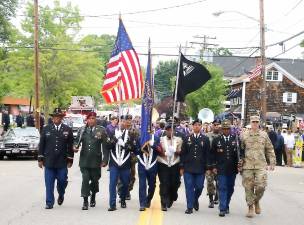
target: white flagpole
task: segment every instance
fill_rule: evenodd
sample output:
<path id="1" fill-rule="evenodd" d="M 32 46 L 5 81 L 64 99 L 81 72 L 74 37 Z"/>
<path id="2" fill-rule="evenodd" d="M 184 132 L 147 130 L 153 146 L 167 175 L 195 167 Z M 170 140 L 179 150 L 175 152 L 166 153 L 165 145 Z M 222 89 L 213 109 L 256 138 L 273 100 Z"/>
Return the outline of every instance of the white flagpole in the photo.
<path id="1" fill-rule="evenodd" d="M 173 129 L 174 119 L 175 110 L 177 97 L 177 92 L 179 77 L 180 68 L 181 56 L 181 46 L 180 44 L 179 51 L 179 56 L 178 63 L 177 72 L 176 81 L 175 92 L 174 96 L 173 109 L 172 124 L 171 127 L 173 131 L 172 130 L 171 139 L 172 141 L 172 138 L 174 131 Z"/>

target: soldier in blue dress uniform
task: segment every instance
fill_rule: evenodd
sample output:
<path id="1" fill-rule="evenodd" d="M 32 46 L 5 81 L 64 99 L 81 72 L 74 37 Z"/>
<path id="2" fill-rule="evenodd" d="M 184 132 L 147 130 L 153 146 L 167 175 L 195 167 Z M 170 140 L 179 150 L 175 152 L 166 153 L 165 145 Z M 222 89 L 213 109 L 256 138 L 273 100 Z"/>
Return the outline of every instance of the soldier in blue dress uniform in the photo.
<path id="1" fill-rule="evenodd" d="M 45 127 L 42 131 L 40 139 L 38 158 L 38 164 L 40 168 L 44 168 L 44 172 L 46 191 L 46 209 L 52 209 L 54 204 L 54 190 L 55 180 L 57 180 L 57 190 L 59 195 L 57 201 L 58 205 L 62 205 L 64 198 L 65 190 L 67 186 L 68 172 L 68 168 L 72 167 L 74 154 L 73 149 L 73 136 L 72 129 L 66 125 L 62 123 L 62 120 L 65 115 L 60 108 L 55 108 L 54 113 L 49 115 L 53 116 L 52 117 L 53 123 Z"/>

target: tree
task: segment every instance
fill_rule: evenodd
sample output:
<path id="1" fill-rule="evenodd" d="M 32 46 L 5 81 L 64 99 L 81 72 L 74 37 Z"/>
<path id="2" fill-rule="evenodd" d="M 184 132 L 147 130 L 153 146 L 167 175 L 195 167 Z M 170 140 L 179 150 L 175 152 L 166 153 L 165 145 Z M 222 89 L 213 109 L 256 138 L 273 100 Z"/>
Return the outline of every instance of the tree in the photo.
<path id="1" fill-rule="evenodd" d="M 176 60 L 173 60 L 169 61 L 160 61 L 156 68 L 156 71 L 154 75 L 154 80 L 156 96 L 159 100 L 163 100 L 165 97 L 174 95 L 173 94 L 172 81 L 172 77 L 176 76 L 177 65 L 177 61 Z"/>
<path id="2" fill-rule="evenodd" d="M 11 25 L 9 21 L 11 17 L 12 17 L 15 15 L 15 11 L 17 6 L 18 0 L 3 0 L 5 1 L 0 1 L 0 42 L 4 42 L 8 40 L 11 33 Z"/>
<path id="3" fill-rule="evenodd" d="M 196 118 L 200 109 L 205 108 L 209 108 L 213 111 L 215 115 L 223 111 L 224 104 L 223 103 L 225 99 L 225 95 L 228 85 L 228 84 L 223 78 L 223 72 L 220 68 L 210 64 L 208 64 L 207 67 L 211 75 L 211 78 L 206 84 L 196 91 L 186 96 L 187 111 L 188 115 L 192 116 L 192 117 Z"/>
<path id="4" fill-rule="evenodd" d="M 110 53 L 106 55 L 97 51 L 86 51 L 90 49 L 83 44 L 84 40 L 77 41 L 77 35 L 80 29 L 80 23 L 82 20 L 77 7 L 73 7 L 70 2 L 65 6 L 61 6 L 58 1 L 54 1 L 54 7 L 45 6 L 45 7 L 40 6 L 39 35 L 40 61 L 40 95 L 42 111 L 48 114 L 55 106 L 68 107 L 70 103 L 72 95 L 86 95 L 101 99 L 99 92 L 102 82 L 102 73 L 106 61 L 103 57 L 109 57 Z M 26 13 L 27 17 L 22 22 L 22 32 L 27 34 L 19 37 L 18 38 L 18 47 L 10 50 L 6 59 L 0 61 L 0 78 L 3 78 L 1 84 L 5 83 L 9 89 L 9 95 L 15 96 L 30 97 L 33 93 L 34 76 L 33 75 L 33 50 L 32 46 L 33 40 L 33 5 L 28 3 Z M 111 37 L 107 35 L 98 38 L 105 43 L 110 44 Z"/>
<path id="5" fill-rule="evenodd" d="M 229 49 L 221 47 L 213 49 L 212 48 L 212 53 L 213 51 L 214 55 L 219 56 L 231 56 L 233 55 L 230 51 Z"/>

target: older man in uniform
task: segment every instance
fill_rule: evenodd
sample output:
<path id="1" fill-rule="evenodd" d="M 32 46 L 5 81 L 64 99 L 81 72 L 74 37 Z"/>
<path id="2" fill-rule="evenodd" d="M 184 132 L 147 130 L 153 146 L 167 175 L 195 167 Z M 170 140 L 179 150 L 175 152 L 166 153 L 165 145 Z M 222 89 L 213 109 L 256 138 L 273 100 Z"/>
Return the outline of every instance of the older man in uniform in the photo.
<path id="1" fill-rule="evenodd" d="M 239 154 L 240 154 L 239 149 L 239 138 L 235 135 L 231 134 L 231 124 L 229 120 L 224 120 L 221 125 L 222 129 L 222 134 L 214 139 L 212 143 L 211 152 L 211 158 L 215 166 L 213 169 L 215 174 L 217 174 L 219 190 L 219 209 L 220 211 L 219 216 L 223 217 L 229 213 L 229 206 L 232 195 L 234 191 L 235 182 L 236 176 L 238 172 Z"/>
<path id="2" fill-rule="evenodd" d="M 254 217 L 254 210 L 256 214 L 261 214 L 260 202 L 265 190 L 267 183 L 267 176 L 266 167 L 270 170 L 274 170 L 276 163 L 275 155 L 273 146 L 266 132 L 259 130 L 259 123 L 260 119 L 259 116 L 251 116 L 250 119 L 251 126 L 251 130 L 245 132 L 242 137 L 241 146 L 241 157 L 243 161 L 242 169 L 243 185 L 245 189 L 246 200 L 248 207 L 248 212 L 246 216 L 250 218 Z M 270 164 L 267 167 L 267 162 Z"/>
<path id="3" fill-rule="evenodd" d="M 204 186 L 205 172 L 207 167 L 207 163 L 210 151 L 210 146 L 209 139 L 205 136 L 200 133 L 202 126 L 202 122 L 198 119 L 193 121 L 193 134 L 187 136 L 186 140 L 183 144 L 181 154 L 181 174 L 183 174 L 185 186 L 187 203 L 187 208 L 185 212 L 187 214 L 193 214 L 193 207 L 197 212 L 199 209 L 199 202 L 198 200 L 202 192 Z"/>
<path id="4" fill-rule="evenodd" d="M 109 155 L 107 147 L 107 140 L 108 140 L 105 128 L 97 125 L 95 112 L 90 112 L 87 116 L 87 124 L 79 130 L 75 141 L 76 145 L 73 151 L 77 152 L 81 144 L 81 149 L 79 162 L 80 170 L 82 174 L 82 179 L 81 196 L 84 200 L 82 210 L 88 210 L 88 197 L 91 196 L 90 203 L 90 207 L 95 207 L 96 203 L 96 195 L 99 191 L 99 180 L 101 176 L 101 167 L 105 167 L 108 163 L 108 159 Z"/>
<path id="5" fill-rule="evenodd" d="M 211 167 L 215 165 L 208 165 L 210 169 L 206 171 L 207 189 L 207 194 L 209 197 L 209 208 L 214 208 L 214 204 L 218 204 L 218 192 L 217 177 Z M 207 135 L 208 139 L 209 137 L 210 145 L 212 145 L 213 138 L 220 136 L 220 130 L 221 120 L 217 119 L 215 119 L 212 124 L 212 132 L 208 132 Z"/>
<path id="6" fill-rule="evenodd" d="M 55 181 L 57 178 L 57 190 L 59 195 L 57 201 L 58 205 L 62 205 L 64 198 L 65 190 L 67 186 L 67 180 L 68 168 L 72 167 L 74 153 L 73 150 L 73 136 L 72 129 L 66 125 L 62 123 L 62 121 L 64 114 L 60 108 L 56 108 L 53 114 L 49 114 L 52 116 L 53 122 L 51 125 L 47 125 L 43 130 L 41 134 L 39 147 L 38 160 L 38 164 L 40 168 L 44 168 L 45 175 L 46 197 L 46 209 L 52 209 L 54 204 L 54 187 Z"/>
<path id="7" fill-rule="evenodd" d="M 165 136 L 161 137 L 160 142 L 158 161 L 158 175 L 160 183 L 159 188 L 160 186 L 161 207 L 162 211 L 165 211 L 172 206 L 173 202 L 177 200 L 178 196 L 178 189 L 180 185 L 180 176 L 179 171 L 180 155 L 182 144 L 182 138 L 175 136 L 174 132 L 175 126 L 172 127 L 172 123 L 168 123 L 165 128 L 166 132 Z"/>

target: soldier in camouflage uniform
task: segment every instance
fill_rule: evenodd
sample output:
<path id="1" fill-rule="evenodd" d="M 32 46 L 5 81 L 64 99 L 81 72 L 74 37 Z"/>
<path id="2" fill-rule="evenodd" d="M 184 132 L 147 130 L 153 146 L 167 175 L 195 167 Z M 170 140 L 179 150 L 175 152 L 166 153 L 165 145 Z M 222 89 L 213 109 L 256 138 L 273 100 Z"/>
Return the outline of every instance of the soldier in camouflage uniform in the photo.
<path id="1" fill-rule="evenodd" d="M 267 184 L 267 174 L 266 170 L 267 162 L 269 162 L 267 169 L 274 170 L 276 163 L 274 151 L 273 146 L 266 132 L 259 130 L 259 116 L 251 116 L 250 119 L 251 126 L 251 130 L 245 132 L 242 137 L 241 146 L 242 170 L 242 176 L 243 180 L 242 183 L 245 189 L 246 200 L 248 207 L 248 212 L 246 216 L 250 218 L 254 217 L 254 210 L 256 214 L 260 214 L 261 210 L 259 202 L 263 195 Z"/>
<path id="2" fill-rule="evenodd" d="M 99 180 L 101 176 L 101 167 L 105 167 L 108 163 L 109 154 L 107 146 L 108 136 L 107 136 L 105 128 L 100 126 L 96 125 L 96 112 L 90 112 L 87 116 L 87 124 L 79 130 L 75 141 L 76 145 L 74 148 L 74 152 L 78 152 L 78 149 L 81 144 L 81 149 L 80 153 L 79 164 L 80 170 L 82 174 L 82 180 L 81 195 L 84 200 L 82 210 L 88 210 L 88 197 L 91 196 L 90 203 L 90 207 L 95 207 L 96 203 L 95 198 L 97 192 L 99 192 Z"/>
<path id="3" fill-rule="evenodd" d="M 206 171 L 207 189 L 207 194 L 209 197 L 209 208 L 214 208 L 214 204 L 218 204 L 218 190 L 216 178 L 216 174 L 212 170 L 215 165 L 208 165 L 209 170 Z M 218 119 L 217 119 L 213 121 L 212 132 L 206 134 L 206 135 L 209 139 L 210 143 L 210 145 L 212 145 L 212 141 L 217 137 L 220 136 L 220 127 L 221 121 Z"/>

